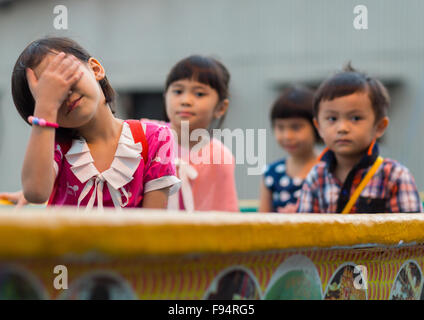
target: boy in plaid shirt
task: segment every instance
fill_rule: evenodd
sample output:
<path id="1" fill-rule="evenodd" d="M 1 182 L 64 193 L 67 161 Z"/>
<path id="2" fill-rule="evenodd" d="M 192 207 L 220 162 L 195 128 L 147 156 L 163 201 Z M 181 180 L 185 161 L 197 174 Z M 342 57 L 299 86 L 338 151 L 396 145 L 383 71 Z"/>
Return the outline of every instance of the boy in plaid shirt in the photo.
<path id="1" fill-rule="evenodd" d="M 376 140 L 384 134 L 389 122 L 387 111 L 390 101 L 387 90 L 380 81 L 357 71 L 348 65 L 345 70 L 331 77 L 322 83 L 315 94 L 314 103 L 314 123 L 327 147 L 321 156 L 319 163 L 312 168 L 303 185 L 296 212 L 303 213 L 341 213 L 344 209 L 358 186 L 373 166 L 377 159 L 382 162 L 375 172 L 358 197 L 351 208 L 346 211 L 352 213 L 403 213 L 422 212 L 422 204 L 413 177 L 407 168 L 394 160 L 379 157 L 379 151 Z"/>

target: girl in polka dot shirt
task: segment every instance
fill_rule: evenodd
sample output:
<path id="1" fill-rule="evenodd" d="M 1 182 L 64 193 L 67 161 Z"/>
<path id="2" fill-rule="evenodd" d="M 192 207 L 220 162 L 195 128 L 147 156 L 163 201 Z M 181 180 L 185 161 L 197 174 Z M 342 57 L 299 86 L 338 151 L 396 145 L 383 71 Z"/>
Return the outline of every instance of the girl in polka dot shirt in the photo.
<path id="1" fill-rule="evenodd" d="M 268 165 L 265 170 L 261 184 L 259 212 L 269 212 L 292 213 L 296 212 L 296 205 L 302 186 L 303 182 L 311 168 L 317 163 L 317 155 L 314 149 L 316 143 L 319 139 L 318 134 L 313 124 L 313 92 L 307 88 L 301 87 L 290 87 L 284 91 L 274 104 L 271 111 L 271 123 L 275 137 L 279 145 L 288 153 L 288 157 L 279 160 Z"/>

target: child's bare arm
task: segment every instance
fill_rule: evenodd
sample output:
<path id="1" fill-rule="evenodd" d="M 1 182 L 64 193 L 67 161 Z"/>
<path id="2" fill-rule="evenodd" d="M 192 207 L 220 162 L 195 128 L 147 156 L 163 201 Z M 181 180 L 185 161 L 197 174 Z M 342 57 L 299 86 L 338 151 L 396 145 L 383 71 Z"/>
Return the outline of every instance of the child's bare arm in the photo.
<path id="1" fill-rule="evenodd" d="M 166 209 L 168 200 L 169 192 L 170 187 L 169 187 L 161 189 L 155 190 L 148 192 L 144 195 L 143 204 L 143 208 L 160 209 Z"/>
<path id="2" fill-rule="evenodd" d="M 50 62 L 46 68 L 37 79 L 36 75 L 33 70 L 27 68 L 27 74 L 28 84 L 35 101 L 34 116 L 52 122 L 57 122 L 57 115 L 59 109 L 67 97 L 71 87 L 78 82 L 82 75 L 78 70 L 80 63 L 75 57 L 71 56 L 66 57 L 64 53 L 58 53 Z M 22 175 L 23 196 L 29 201 L 35 203 L 44 203 L 48 198 L 52 190 L 55 178 L 54 163 L 54 151 L 55 129 L 48 127 L 42 127 L 33 125 L 23 164 Z"/>
<path id="3" fill-rule="evenodd" d="M 265 185 L 263 179 L 261 180 L 260 193 L 260 197 L 259 212 L 271 212 L 273 211 L 271 203 L 272 203 L 272 196 L 271 192 Z"/>
<path id="4" fill-rule="evenodd" d="M 48 128 L 33 127 L 25 156 L 22 172 L 22 182 L 24 197 L 34 203 L 42 203 L 47 200 L 52 191 L 55 178 L 54 165 L 53 166 L 54 156 L 54 128 Z"/>

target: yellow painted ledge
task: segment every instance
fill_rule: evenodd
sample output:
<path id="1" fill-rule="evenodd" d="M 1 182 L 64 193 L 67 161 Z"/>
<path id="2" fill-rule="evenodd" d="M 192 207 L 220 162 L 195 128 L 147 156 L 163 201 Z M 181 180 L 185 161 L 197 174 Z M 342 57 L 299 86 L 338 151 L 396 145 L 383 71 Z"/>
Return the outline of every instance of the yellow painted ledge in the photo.
<path id="1" fill-rule="evenodd" d="M 400 242 L 409 243 L 413 242 L 424 243 L 424 214 L 362 214 L 358 215 L 310 214 L 245 214 L 223 213 L 190 213 L 127 209 L 122 213 L 106 210 L 102 215 L 95 211 L 77 213 L 75 209 L 21 209 L 5 208 L 0 210 L 0 257 L 60 256 L 67 254 L 84 254 L 94 252 L 117 256 L 128 256 L 150 254 L 220 253 L 297 248 L 348 246 L 367 244 L 396 245 Z"/>

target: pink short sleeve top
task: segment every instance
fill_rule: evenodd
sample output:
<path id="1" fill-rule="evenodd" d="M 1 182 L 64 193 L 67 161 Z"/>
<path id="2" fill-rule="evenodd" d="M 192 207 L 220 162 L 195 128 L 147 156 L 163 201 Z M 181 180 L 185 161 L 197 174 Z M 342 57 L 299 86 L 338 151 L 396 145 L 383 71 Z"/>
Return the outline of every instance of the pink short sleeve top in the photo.
<path id="1" fill-rule="evenodd" d="M 64 155 L 60 144 L 56 143 L 54 156 L 56 173 L 57 173 L 54 190 L 48 205 L 60 205 L 83 206 L 88 209 L 94 206 L 103 207 L 142 207 L 142 201 L 145 193 L 163 188 L 170 187 L 170 194 L 174 193 L 179 189 L 180 181 L 176 176 L 173 151 L 173 137 L 169 128 L 156 123 L 143 121 L 142 124 L 148 146 L 148 154 L 146 162 L 141 155 L 142 151 L 142 143 L 134 143 L 134 138 L 128 123 L 124 122 L 116 151 L 110 168 L 100 173 L 95 166 L 88 145 L 83 138 L 73 140 L 69 149 Z"/>

